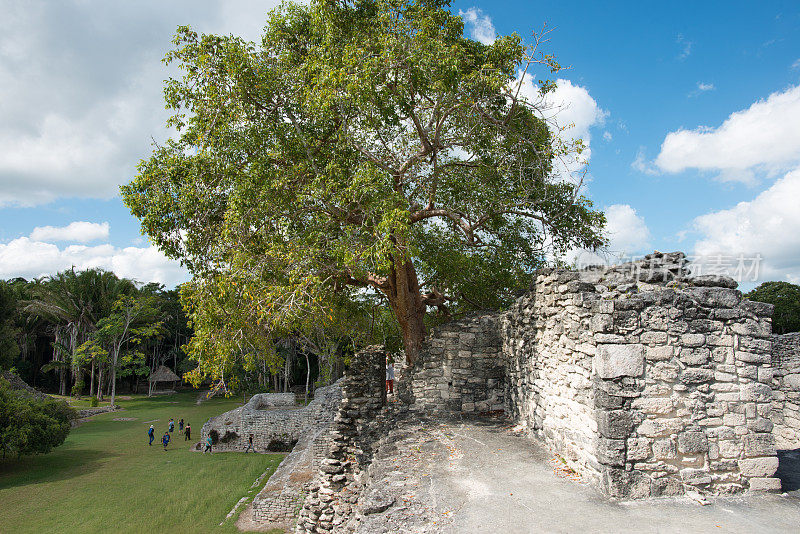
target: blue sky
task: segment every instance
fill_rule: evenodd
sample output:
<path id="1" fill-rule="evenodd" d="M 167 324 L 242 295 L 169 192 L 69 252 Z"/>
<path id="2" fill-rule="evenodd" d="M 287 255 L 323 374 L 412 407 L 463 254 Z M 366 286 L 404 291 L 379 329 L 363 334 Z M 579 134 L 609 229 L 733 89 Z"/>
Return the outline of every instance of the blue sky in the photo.
<path id="1" fill-rule="evenodd" d="M 582 136 L 591 147 L 586 192 L 600 208 L 608 209 L 612 257 L 661 250 L 680 250 L 732 268 L 732 258 L 760 258 L 758 280 L 779 279 L 800 283 L 800 3 L 794 2 L 458 2 L 451 9 L 465 14 L 467 34 L 489 43 L 494 35 L 515 32 L 527 38 L 546 23 L 552 30 L 546 49 L 571 68 L 563 72 L 554 103 L 561 108 L 557 122 L 575 124 L 569 135 Z M 118 185 L 132 179 L 137 160 L 148 155 L 150 140 L 165 138 L 161 82 L 168 74 L 160 62 L 176 25 L 188 23 L 202 31 L 233 33 L 256 39 L 267 9 L 275 2 L 227 1 L 120 2 L 102 1 L 27 2 L 0 0 L 0 278 L 41 275 L 69 267 L 102 266 L 143 281 L 158 280 L 170 286 L 187 278 L 186 272 L 150 247 L 116 193 Z"/>

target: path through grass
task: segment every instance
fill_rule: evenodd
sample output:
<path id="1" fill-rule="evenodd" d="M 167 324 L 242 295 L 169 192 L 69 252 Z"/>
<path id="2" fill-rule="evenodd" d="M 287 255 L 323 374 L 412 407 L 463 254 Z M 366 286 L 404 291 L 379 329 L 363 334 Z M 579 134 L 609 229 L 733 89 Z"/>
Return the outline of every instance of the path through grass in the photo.
<path id="1" fill-rule="evenodd" d="M 95 416 L 71 432 L 66 442 L 48 455 L 0 460 L 0 531 L 17 533 L 174 532 L 237 532 L 232 520 L 218 526 L 239 499 L 246 495 L 254 481 L 267 469 L 274 470 L 283 458 L 282 454 L 258 454 L 222 453 L 211 455 L 192 452 L 177 428 L 180 417 L 192 424 L 193 441 L 199 440 L 200 428 L 208 418 L 238 406 L 242 399 L 212 399 L 196 406 L 197 392 L 184 392 L 171 396 L 149 398 L 139 397 L 118 402 L 124 410 Z M 167 452 L 163 451 L 158 441 L 166 429 L 170 416 L 176 420 L 176 430 Z M 157 440 L 149 447 L 146 432 L 153 419 Z M 118 418 L 136 418 L 132 421 L 114 421 Z"/>

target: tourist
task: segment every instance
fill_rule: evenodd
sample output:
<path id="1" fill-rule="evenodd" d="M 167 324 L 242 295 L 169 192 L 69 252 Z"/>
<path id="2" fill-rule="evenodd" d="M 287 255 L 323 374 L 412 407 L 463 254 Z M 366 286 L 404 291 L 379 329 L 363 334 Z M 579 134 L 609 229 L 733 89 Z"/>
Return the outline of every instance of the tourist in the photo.
<path id="1" fill-rule="evenodd" d="M 170 440 L 170 436 L 169 432 L 165 432 L 164 436 L 162 438 L 162 442 L 164 449 L 165 453 L 167 451 L 167 447 L 169 443 Z"/>
<path id="2" fill-rule="evenodd" d="M 152 446 L 152 442 L 154 441 L 154 426 L 151 424 L 148 430 L 149 441 L 149 445 Z"/>
<path id="3" fill-rule="evenodd" d="M 394 372 L 393 360 L 389 357 L 387 357 L 386 364 L 386 389 L 389 394 L 393 394 Z"/>
<path id="4" fill-rule="evenodd" d="M 190 424 L 187 423 L 184 433 L 185 433 L 185 441 L 186 441 L 190 440 L 190 436 L 191 430 Z"/>
<path id="5" fill-rule="evenodd" d="M 183 431 L 184 427 L 184 420 L 181 418 L 179 422 L 179 431 Z"/>
<path id="6" fill-rule="evenodd" d="M 171 434 L 174 430 L 174 420 L 171 418 L 169 422 L 169 431 Z"/>
<path id="7" fill-rule="evenodd" d="M 212 439 L 209 435 L 206 440 L 206 444 L 203 453 L 209 452 L 209 453 L 213 454 L 212 447 Z"/>
<path id="8" fill-rule="evenodd" d="M 253 440 L 254 436 L 251 432 L 251 434 L 249 434 L 249 443 L 247 448 L 245 452 L 247 453 L 248 452 L 252 449 L 255 454 L 255 450 L 253 446 Z"/>

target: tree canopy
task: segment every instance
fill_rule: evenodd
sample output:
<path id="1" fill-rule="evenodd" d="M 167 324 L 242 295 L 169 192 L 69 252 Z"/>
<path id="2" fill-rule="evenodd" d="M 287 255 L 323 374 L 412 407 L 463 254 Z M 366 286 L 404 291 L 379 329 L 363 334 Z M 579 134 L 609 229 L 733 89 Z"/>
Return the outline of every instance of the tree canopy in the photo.
<path id="1" fill-rule="evenodd" d="M 502 36 L 488 46 L 463 37 L 463 20 L 449 11 L 449 2 L 438 0 L 366 0 L 354 2 L 314 0 L 308 6 L 287 3 L 271 12 L 259 46 L 233 36 L 199 35 L 187 27 L 179 28 L 165 61 L 178 64 L 184 75 L 165 84 L 166 104 L 174 112 L 168 123 L 180 133 L 140 163 L 137 177 L 121 191 L 125 202 L 141 221 L 143 230 L 169 256 L 180 259 L 193 272 L 192 299 L 234 299 L 242 323 L 270 334 L 315 322 L 331 322 L 367 291 L 384 298 L 399 325 L 409 361 L 413 363 L 425 333 L 428 307 L 441 313 L 503 306 L 547 258 L 576 246 L 594 248 L 602 244 L 604 218 L 580 192 L 581 179 L 558 173 L 583 151 L 581 142 L 567 143 L 543 120 L 543 100 L 528 101 L 521 86 L 536 68 L 548 77 L 562 69 L 553 57 L 541 52 L 543 37 L 536 34 L 528 45 L 518 35 Z M 542 76 L 537 92 L 543 96 L 556 85 Z M 205 360 L 228 357 L 217 352 L 194 355 Z"/>
<path id="2" fill-rule="evenodd" d="M 782 281 L 766 281 L 745 295 L 747 298 L 754 301 L 769 303 L 775 305 L 772 321 L 774 333 L 781 334 L 800 331 L 800 286 Z"/>

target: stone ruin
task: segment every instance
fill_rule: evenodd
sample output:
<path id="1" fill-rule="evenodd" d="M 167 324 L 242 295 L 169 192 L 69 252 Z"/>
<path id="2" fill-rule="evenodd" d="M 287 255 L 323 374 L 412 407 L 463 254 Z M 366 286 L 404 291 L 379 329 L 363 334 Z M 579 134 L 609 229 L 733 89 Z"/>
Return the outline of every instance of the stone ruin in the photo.
<path id="1" fill-rule="evenodd" d="M 678 495 L 690 492 L 710 495 L 779 490 L 777 448 L 800 448 L 800 333 L 773 337 L 771 326 L 772 305 L 744 300 L 732 279 L 717 276 L 691 277 L 683 253 L 654 253 L 637 262 L 604 269 L 571 270 L 541 269 L 529 290 L 505 312 L 478 314 L 440 326 L 429 334 L 417 363 L 405 370 L 397 386 L 403 409 L 424 416 L 458 417 L 502 414 L 520 429 L 540 441 L 609 496 L 623 498 Z M 383 351 L 373 347 L 355 356 L 341 385 L 341 401 L 328 403 L 335 414 L 314 438 L 316 449 L 310 475 L 304 478 L 302 494 L 294 495 L 292 518 L 297 517 L 296 532 L 347 532 L 361 495 L 378 438 L 393 414 L 385 405 Z M 246 410 L 215 425 L 219 428 L 255 428 Z M 275 434 L 275 429 L 264 427 L 256 431 Z"/>
<path id="2" fill-rule="evenodd" d="M 780 490 L 780 480 L 773 476 L 778 466 L 776 434 L 786 446 L 797 446 L 800 367 L 797 336 L 774 344 L 785 348 L 774 353 L 771 326 L 772 305 L 744 300 L 731 278 L 712 276 L 690 278 L 683 253 L 652 254 L 637 262 L 611 268 L 579 271 L 545 269 L 538 272 L 530 291 L 504 313 L 475 316 L 439 329 L 428 338 L 423 354 L 403 385 L 403 397 L 416 411 L 473 414 L 499 409 L 501 400 L 508 417 L 531 435 L 536 436 L 610 496 L 625 498 L 676 495 L 692 490 L 705 494 L 726 494 L 749 490 Z"/>
<path id="3" fill-rule="evenodd" d="M 201 428 L 201 439 L 195 447 L 200 451 L 207 437 L 211 436 L 215 451 L 245 451 L 248 445 L 250 433 L 254 436 L 253 443 L 255 449 L 260 451 L 289 452 L 308 430 L 329 424 L 338 406 L 341 392 L 337 385 L 317 389 L 313 399 L 306 407 L 296 404 L 294 393 L 266 393 L 254 395 L 245 405 L 210 419 Z"/>

